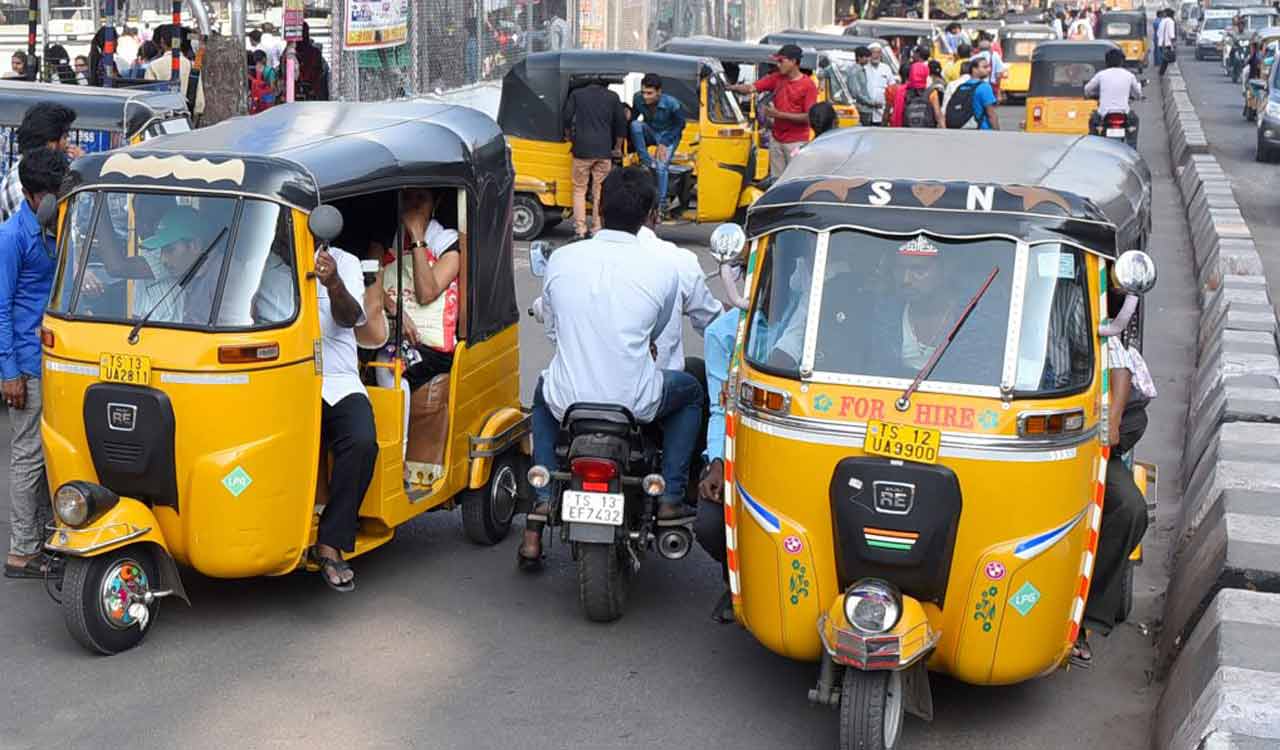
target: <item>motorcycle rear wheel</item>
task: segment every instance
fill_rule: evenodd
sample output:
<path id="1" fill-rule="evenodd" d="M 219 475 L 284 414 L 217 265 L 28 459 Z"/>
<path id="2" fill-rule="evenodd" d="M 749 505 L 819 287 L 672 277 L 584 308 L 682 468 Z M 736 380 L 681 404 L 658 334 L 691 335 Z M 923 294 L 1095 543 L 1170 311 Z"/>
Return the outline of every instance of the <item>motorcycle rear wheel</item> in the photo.
<path id="1" fill-rule="evenodd" d="M 621 544 L 581 543 L 578 550 L 577 561 L 580 605 L 587 619 L 594 622 L 612 622 L 621 618 L 625 610 L 631 578 L 631 565 Z"/>

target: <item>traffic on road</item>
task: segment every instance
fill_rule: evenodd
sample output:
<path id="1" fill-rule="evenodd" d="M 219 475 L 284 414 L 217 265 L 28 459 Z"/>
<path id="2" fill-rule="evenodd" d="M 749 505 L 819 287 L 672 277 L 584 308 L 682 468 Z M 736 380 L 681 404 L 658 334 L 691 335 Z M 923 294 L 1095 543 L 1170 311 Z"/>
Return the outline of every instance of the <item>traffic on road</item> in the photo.
<path id="1" fill-rule="evenodd" d="M 19 678 L 0 717 L 0 746 L 267 746 L 321 742 L 373 747 L 647 747 L 659 744 L 860 748 L 1152 747 L 1166 668 L 1154 653 L 1185 482 L 1199 464 L 1183 450 L 1201 330 L 1198 219 L 1181 208 L 1177 148 L 1165 126 L 1170 78 L 1204 62 L 1218 10 L 1067 5 L 969 18 L 869 17 L 835 32 L 778 29 L 760 41 L 672 36 L 656 51 L 581 48 L 467 58 L 502 81 L 496 113 L 428 98 L 344 102 L 305 26 L 277 46 L 269 23 L 246 38 L 241 116 L 218 121 L 219 104 L 180 20 L 157 31 L 171 54 L 140 60 L 141 84 L 112 56 L 120 31 L 105 25 L 82 85 L 55 64 L 0 82 L 0 126 L 12 132 L 0 194 L 0 371 L 9 422 L 8 529 L 0 669 Z M 1273 12 L 1235 11 L 1216 49 L 1265 163 L 1280 147 Z"/>

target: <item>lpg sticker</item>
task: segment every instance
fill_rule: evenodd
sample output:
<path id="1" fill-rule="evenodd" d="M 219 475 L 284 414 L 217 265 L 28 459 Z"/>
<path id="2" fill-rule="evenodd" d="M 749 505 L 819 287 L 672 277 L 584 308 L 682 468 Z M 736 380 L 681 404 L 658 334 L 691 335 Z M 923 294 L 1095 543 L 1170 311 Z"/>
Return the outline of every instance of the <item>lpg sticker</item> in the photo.
<path id="1" fill-rule="evenodd" d="M 237 466 L 221 480 L 223 485 L 233 497 L 239 497 L 251 485 L 253 480 L 247 472 L 239 466 Z"/>
<path id="2" fill-rule="evenodd" d="M 797 555 L 802 551 L 804 546 L 802 541 L 798 536 L 790 535 L 784 539 L 783 545 L 786 552 L 793 555 Z"/>
<path id="3" fill-rule="evenodd" d="M 979 600 L 975 605 L 974 619 L 982 623 L 982 632 L 987 633 L 992 631 L 996 617 L 999 587 L 993 585 L 981 591 Z"/>
<path id="4" fill-rule="evenodd" d="M 985 575 L 990 579 L 994 581 L 1002 580 L 1006 574 L 1006 568 L 1004 564 L 998 561 L 992 561 L 987 563 L 984 569 Z"/>
<path id="5" fill-rule="evenodd" d="M 1010 598 L 1010 604 L 1021 615 L 1025 617 L 1034 607 L 1038 602 L 1041 596 L 1040 592 L 1028 581 L 1013 594 Z"/>

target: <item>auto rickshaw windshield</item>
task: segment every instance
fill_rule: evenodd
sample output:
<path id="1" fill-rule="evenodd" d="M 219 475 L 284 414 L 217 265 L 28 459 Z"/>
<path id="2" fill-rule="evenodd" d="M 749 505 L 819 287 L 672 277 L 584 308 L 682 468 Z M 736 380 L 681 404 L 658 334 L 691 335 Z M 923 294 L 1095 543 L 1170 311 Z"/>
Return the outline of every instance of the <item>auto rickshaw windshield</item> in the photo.
<path id="1" fill-rule="evenodd" d="M 110 322 L 135 322 L 151 313 L 148 324 L 214 330 L 245 330 L 271 327 L 293 321 L 299 305 L 289 210 L 273 202 L 222 196 L 83 191 L 71 197 L 63 229 L 60 263 L 48 312 L 56 316 Z"/>
<path id="2" fill-rule="evenodd" d="M 1075 61 L 1046 62 L 1042 61 L 1037 63 L 1032 73 L 1031 95 L 1036 96 L 1083 98 L 1083 86 L 1097 73 L 1101 66 L 1092 62 Z"/>
<path id="3" fill-rule="evenodd" d="M 1086 387 L 1092 379 L 1093 353 L 1084 256 L 1082 251 L 1053 242 L 1025 246 L 1009 238 L 946 239 L 922 235 L 886 236 L 845 228 L 830 233 L 821 285 L 813 278 L 819 235 L 806 230 L 790 229 L 773 234 L 758 284 L 744 354 L 749 363 L 762 370 L 796 378 L 804 358 L 807 330 L 811 328 L 814 381 L 863 381 L 868 385 L 892 386 L 908 383 L 936 351 L 994 267 L 998 272 L 925 383 L 979 388 L 995 396 L 1006 371 L 1016 373 L 1010 385 L 1015 394 L 1040 395 L 1074 391 Z M 1018 309 L 1010 309 L 1016 284 L 1023 301 Z M 822 296 L 816 308 L 810 305 L 815 290 Z M 811 327 L 809 314 L 815 310 L 820 319 Z M 1018 337 L 1010 342 L 1011 327 Z"/>

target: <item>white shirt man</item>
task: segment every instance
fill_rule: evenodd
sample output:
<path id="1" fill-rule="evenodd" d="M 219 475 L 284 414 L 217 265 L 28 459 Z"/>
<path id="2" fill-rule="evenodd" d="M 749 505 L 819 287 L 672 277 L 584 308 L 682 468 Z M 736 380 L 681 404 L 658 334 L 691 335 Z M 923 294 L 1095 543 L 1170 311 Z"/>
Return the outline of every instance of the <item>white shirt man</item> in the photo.
<path id="1" fill-rule="evenodd" d="M 346 396 L 356 393 L 368 395 L 360 376 L 355 327 L 342 327 L 333 319 L 329 291 L 325 286 L 317 282 L 317 298 L 322 337 L 322 370 L 323 374 L 322 397 L 325 403 L 335 407 Z M 364 313 L 364 291 L 363 276 L 359 259 L 352 254 L 338 248 L 330 248 L 329 252 L 335 262 L 336 272 L 345 288 L 362 308 L 356 326 L 363 325 L 366 321 Z"/>
<path id="2" fill-rule="evenodd" d="M 1089 20 L 1087 14 L 1082 14 L 1070 24 L 1067 35 L 1070 40 L 1094 40 L 1094 35 L 1092 25 Z"/>
<path id="3" fill-rule="evenodd" d="M 1175 46 L 1176 38 L 1176 31 L 1175 24 L 1171 16 L 1167 15 L 1161 20 L 1157 30 L 1157 43 L 1159 47 L 1166 48 Z"/>
<path id="4" fill-rule="evenodd" d="M 172 51 L 168 50 L 148 64 L 144 74 L 145 79 L 151 81 L 171 81 L 172 69 Z M 183 55 L 179 53 L 179 94 L 185 98 L 192 67 L 191 62 Z M 203 77 L 197 81 L 194 115 L 198 116 L 203 114 L 205 107 Z"/>
<path id="5" fill-rule="evenodd" d="M 874 123 L 882 123 L 885 109 L 885 92 L 888 86 L 896 81 L 896 74 L 892 69 L 883 59 L 883 53 L 879 46 L 871 46 L 872 55 L 866 67 L 866 71 L 869 94 L 876 105 L 873 119 Z"/>
<path id="6" fill-rule="evenodd" d="M 642 227 L 637 234 L 637 238 L 661 257 L 668 259 L 676 267 L 679 278 L 679 296 L 676 308 L 655 343 L 656 353 L 656 365 L 659 370 L 683 370 L 685 366 L 685 357 L 683 345 L 683 316 L 678 313 L 688 316 L 695 330 L 700 333 L 723 311 L 723 306 L 711 292 L 706 282 L 706 277 L 694 253 L 660 238 L 648 227 Z"/>
<path id="7" fill-rule="evenodd" d="M 1099 104 L 1097 110 L 1099 114 L 1120 113 L 1128 114 L 1130 98 L 1141 98 L 1142 90 L 1137 78 L 1125 67 L 1107 67 L 1097 73 L 1084 86 L 1084 92 L 1087 97 L 1097 96 Z"/>
<path id="8" fill-rule="evenodd" d="M 589 239 L 561 247 L 548 260 L 542 298 L 548 334 L 556 343 L 556 352 L 542 376 L 543 398 L 556 421 L 562 420 L 567 408 L 578 401 L 624 405 L 640 422 L 653 422 L 659 408 L 663 389 L 662 374 L 649 351 L 675 313 L 681 282 L 669 263 L 654 263 L 653 252 L 635 235 L 605 228 Z"/>
<path id="9" fill-rule="evenodd" d="M 1062 19 L 1055 16 L 1052 25 L 1056 38 L 1061 39 L 1065 38 L 1065 31 L 1063 27 Z"/>

